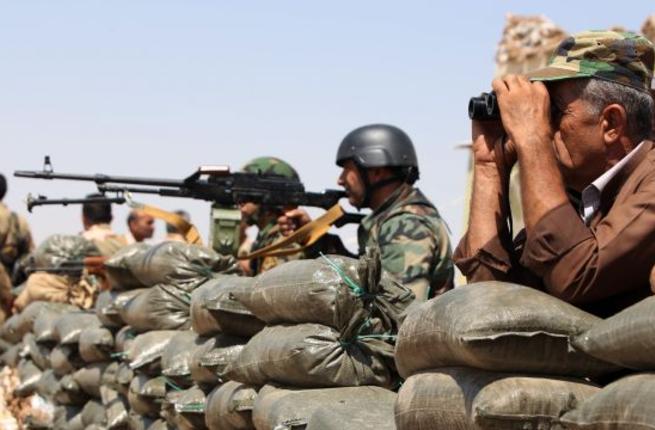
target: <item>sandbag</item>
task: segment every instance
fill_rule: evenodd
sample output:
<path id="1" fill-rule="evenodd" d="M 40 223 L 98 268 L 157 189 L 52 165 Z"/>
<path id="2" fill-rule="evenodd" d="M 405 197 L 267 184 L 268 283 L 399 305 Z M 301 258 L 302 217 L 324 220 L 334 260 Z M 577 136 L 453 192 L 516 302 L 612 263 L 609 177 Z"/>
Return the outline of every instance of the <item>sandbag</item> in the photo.
<path id="1" fill-rule="evenodd" d="M 105 267 L 108 280 L 111 286 L 113 291 L 121 291 L 145 287 L 132 273 L 131 268 L 128 262 L 141 260 L 143 256 L 150 246 L 144 243 L 134 243 L 120 249 L 115 254 L 105 261 Z"/>
<path id="2" fill-rule="evenodd" d="M 58 318 L 55 323 L 55 336 L 60 345 L 68 345 L 78 343 L 79 337 L 82 331 L 91 327 L 101 327 L 102 325 L 96 314 L 80 311 L 65 313 Z"/>
<path id="3" fill-rule="evenodd" d="M 189 292 L 206 280 L 212 277 L 214 273 L 236 273 L 238 269 L 234 257 L 221 255 L 210 249 L 201 246 L 169 241 L 158 244 L 147 249 L 143 253 L 140 249 L 128 252 L 129 247 L 124 250 L 120 251 L 107 261 L 105 265 L 110 279 L 115 278 L 114 268 L 119 268 L 122 273 L 129 271 L 133 277 L 145 286 L 153 286 L 159 284 L 173 285 Z"/>
<path id="4" fill-rule="evenodd" d="M 37 342 L 57 342 L 56 331 L 55 329 L 57 320 L 64 313 L 51 313 L 47 311 L 43 312 L 35 319 L 32 330 Z"/>
<path id="5" fill-rule="evenodd" d="M 164 416 L 169 426 L 179 430 L 202 430 L 207 429 L 205 422 L 205 412 L 206 396 L 203 390 L 196 386 L 193 386 L 185 390 L 168 393 L 162 407 L 162 416 Z"/>
<path id="6" fill-rule="evenodd" d="M 49 400 L 53 399 L 58 389 L 59 380 L 52 369 L 48 369 L 43 371 L 39 380 L 36 385 L 35 389 L 36 393 L 45 399 Z"/>
<path id="7" fill-rule="evenodd" d="M 600 319 L 556 298 L 534 289 L 513 284 L 492 281 L 467 285 L 447 292 L 412 309 L 401 327 L 397 341 L 395 358 L 400 375 L 406 378 L 419 371 L 448 366 L 465 366 L 497 371 L 519 372 L 573 376 L 597 376 L 617 368 L 569 348 L 569 337 L 584 332 Z"/>
<path id="8" fill-rule="evenodd" d="M 25 347 L 22 342 L 20 342 L 10 348 L 1 355 L 0 356 L 0 362 L 5 365 L 14 368 L 16 367 L 21 358 L 21 354 L 24 353 Z"/>
<path id="9" fill-rule="evenodd" d="M 177 333 L 176 331 L 153 331 L 139 335 L 134 339 L 126 353 L 126 359 L 131 369 L 135 370 L 138 369 L 142 372 L 152 375 L 160 373 L 161 369 L 161 356 L 166 346 Z"/>
<path id="10" fill-rule="evenodd" d="M 253 337 L 246 345 L 238 357 L 229 364 L 225 372 L 227 378 L 251 385 L 260 386 L 270 382 L 306 388 L 369 385 L 391 387 L 394 383 L 393 371 L 388 365 L 392 355 L 393 347 L 380 339 L 352 336 L 342 337 L 340 333 L 329 327 L 316 324 L 303 324 L 290 326 L 269 326 Z"/>
<path id="11" fill-rule="evenodd" d="M 600 389 L 581 380 L 564 378 L 533 376 L 499 373 L 461 367 L 451 367 L 418 373 L 408 378 L 400 389 L 395 409 L 395 417 L 396 425 L 399 430 L 407 429 L 428 428 L 435 422 L 449 429 L 538 429 L 563 428 L 559 417 L 599 391 Z"/>
<path id="12" fill-rule="evenodd" d="M 94 400 L 90 400 L 90 401 L 86 403 L 81 412 L 81 419 L 84 426 L 85 430 L 88 430 L 90 426 L 97 425 L 105 424 L 106 422 L 105 409 L 103 405 L 98 402 Z"/>
<path id="13" fill-rule="evenodd" d="M 55 303 L 40 301 L 35 301 L 26 306 L 20 313 L 12 315 L 2 326 L 0 330 L 0 338 L 13 343 L 19 342 L 25 334 L 33 330 L 35 320 L 42 314 L 56 315 L 77 309 L 75 306 L 61 303 Z"/>
<path id="14" fill-rule="evenodd" d="M 125 326 L 116 333 L 115 338 L 115 347 L 117 352 L 122 352 L 127 351 L 130 347 L 130 345 L 138 334 L 131 326 Z"/>
<path id="15" fill-rule="evenodd" d="M 111 355 L 114 349 L 114 338 L 112 333 L 106 328 L 87 328 L 82 331 L 79 337 L 79 353 L 82 359 L 88 363 L 93 363 L 107 361 L 111 360 Z"/>
<path id="16" fill-rule="evenodd" d="M 257 394 L 257 389 L 235 381 L 229 381 L 215 388 L 207 397 L 205 412 L 205 422 L 209 430 L 254 430 L 254 425 L 252 421 L 252 412 Z"/>
<path id="17" fill-rule="evenodd" d="M 122 320 L 136 331 L 141 333 L 153 330 L 184 330 L 190 327 L 189 313 L 190 295 L 185 291 L 170 285 L 157 285 L 157 286 L 143 290 L 125 303 L 123 307 L 118 309 Z"/>
<path id="18" fill-rule="evenodd" d="M 213 387 L 226 381 L 224 377 L 225 370 L 229 363 L 237 358 L 247 341 L 242 338 L 228 336 L 220 334 L 208 339 L 202 338 L 198 338 L 197 343 L 201 343 L 193 349 L 189 365 L 191 378 L 197 384 L 203 387 Z"/>
<path id="19" fill-rule="evenodd" d="M 628 376 L 613 382 L 585 401 L 575 409 L 565 414 L 561 419 L 566 429 L 605 430 L 638 430 L 655 429 L 655 373 L 643 373 Z"/>
<path id="20" fill-rule="evenodd" d="M 318 408 L 325 407 L 330 408 L 337 405 L 345 403 L 356 405 L 361 409 L 373 409 L 379 414 L 390 415 L 393 419 L 393 410 L 396 394 L 391 391 L 378 387 L 367 386 L 318 389 L 305 389 L 279 388 L 269 385 L 261 389 L 256 399 L 252 415 L 254 424 L 257 430 L 266 430 L 301 429 L 308 424 L 312 415 Z"/>
<path id="21" fill-rule="evenodd" d="M 647 298 L 609 318 L 599 321 L 588 330 L 572 339 L 572 344 L 575 348 L 599 359 L 632 369 L 641 370 L 655 370 L 655 339 L 652 334 L 655 323 L 655 296 Z"/>
<path id="22" fill-rule="evenodd" d="M 42 376 L 42 372 L 30 359 L 22 359 L 18 364 L 17 372 L 20 383 L 14 388 L 14 394 L 19 397 L 26 397 L 34 393 L 39 382 Z"/>
<path id="23" fill-rule="evenodd" d="M 121 429 L 126 428 L 128 421 L 128 406 L 127 399 L 121 396 L 119 396 L 110 401 L 105 404 L 106 426 L 107 430 Z"/>
<path id="24" fill-rule="evenodd" d="M 166 381 L 165 377 L 150 378 L 145 375 L 137 375 L 132 381 L 129 387 L 128 398 L 129 405 L 133 411 L 139 414 L 154 418 L 158 417 L 161 406 L 160 404 L 166 396 Z"/>
<path id="25" fill-rule="evenodd" d="M 24 346 L 23 355 L 30 358 L 39 369 L 44 370 L 48 369 L 50 366 L 50 357 L 51 346 L 43 343 L 37 343 L 35 336 L 31 333 L 27 333 L 23 338 L 23 344 Z"/>
<path id="26" fill-rule="evenodd" d="M 23 331 L 22 326 L 21 328 L 22 322 L 21 314 L 14 314 L 2 323 L 2 327 L 0 329 L 0 338 L 9 342 L 13 344 L 14 343 L 19 342 L 27 331 Z"/>
<path id="27" fill-rule="evenodd" d="M 299 260 L 291 261 L 264 272 L 256 277 L 254 287 L 247 290 L 235 291 L 234 296 L 256 316 L 270 325 L 285 323 L 317 323 L 329 326 L 340 330 L 349 324 L 354 315 L 365 309 L 369 315 L 369 319 L 377 322 L 375 332 L 396 334 L 404 311 L 415 298 L 412 292 L 381 271 L 379 256 L 373 253 L 358 260 L 346 257 L 335 256 L 323 257 L 313 260 Z"/>
<path id="28" fill-rule="evenodd" d="M 92 256 L 98 256 L 99 252 L 92 242 L 78 235 L 66 235 L 56 234 L 50 236 L 43 241 L 30 256 L 28 266 L 33 271 L 57 271 L 68 267 L 72 264 L 82 264 L 85 257 Z"/>
<path id="29" fill-rule="evenodd" d="M 67 424 L 81 413 L 81 408 L 72 406 L 60 406 L 55 409 L 54 430 L 68 430 Z M 79 424 L 81 425 L 81 415 Z"/>
<path id="30" fill-rule="evenodd" d="M 72 374 L 73 379 L 78 385 L 82 391 L 88 395 L 98 399 L 100 398 L 100 388 L 102 381 L 102 376 L 109 363 L 94 363 L 81 368 L 76 371 Z"/>
<path id="31" fill-rule="evenodd" d="M 133 412 L 130 412 L 128 416 L 128 422 L 127 426 L 128 430 L 169 430 L 169 428 L 166 424 L 164 420 L 151 418 L 140 415 Z"/>
<path id="32" fill-rule="evenodd" d="M 263 329 L 265 323 L 257 318 L 236 299 L 235 293 L 252 289 L 254 282 L 254 278 L 231 275 L 216 275 L 215 277 L 207 281 L 194 290 L 191 296 L 190 314 L 192 327 L 199 335 L 208 336 L 223 333 L 238 336 L 250 337 Z"/>
<path id="33" fill-rule="evenodd" d="M 98 295 L 95 306 L 95 312 L 99 319 L 105 327 L 112 328 L 122 328 L 125 324 L 120 315 L 119 309 L 123 308 L 128 301 L 135 296 L 146 289 L 136 289 L 134 290 L 122 292 L 118 291 L 103 291 Z"/>
<path id="34" fill-rule="evenodd" d="M 62 346 L 57 346 L 53 348 L 50 354 L 50 366 L 57 376 L 63 376 L 71 373 L 85 364 L 79 355 L 77 345 L 64 345 Z"/>
<path id="35" fill-rule="evenodd" d="M 317 409 L 311 414 L 306 430 L 359 430 L 364 429 L 387 430 L 396 430 L 394 419 L 394 414 L 393 403 L 390 407 L 379 405 L 373 400 L 363 405 L 357 404 L 361 402 L 352 402 L 333 404 L 326 406 L 322 406 Z"/>
<path id="36" fill-rule="evenodd" d="M 129 365 L 125 363 L 111 362 L 108 365 L 102 375 L 102 385 L 106 386 L 111 389 L 114 390 L 123 396 L 127 396 L 130 383 L 134 377 L 134 373 L 132 369 L 130 369 Z"/>
<path id="37" fill-rule="evenodd" d="M 75 380 L 72 375 L 65 375 L 60 379 L 53 397 L 56 404 L 78 406 L 83 406 L 89 399 L 87 394 L 83 392 Z"/>
<path id="38" fill-rule="evenodd" d="M 193 386 L 193 380 L 191 379 L 190 366 L 191 357 L 197 345 L 198 335 L 192 331 L 181 331 L 174 335 L 163 350 L 161 358 L 161 373 L 168 378 L 175 384 L 181 387 L 187 388 Z"/>

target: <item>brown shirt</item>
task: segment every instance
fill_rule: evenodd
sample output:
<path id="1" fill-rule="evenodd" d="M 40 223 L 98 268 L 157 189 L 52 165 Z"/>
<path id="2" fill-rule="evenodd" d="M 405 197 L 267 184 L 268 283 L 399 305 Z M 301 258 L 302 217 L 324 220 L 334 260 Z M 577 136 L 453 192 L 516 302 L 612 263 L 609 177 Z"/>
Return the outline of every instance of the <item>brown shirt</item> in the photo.
<path id="1" fill-rule="evenodd" d="M 505 230 L 474 254 L 468 249 L 466 235 L 455 250 L 454 261 L 469 281 L 498 280 L 519 283 L 536 287 L 599 316 L 611 315 L 651 294 L 649 279 L 651 270 L 655 264 L 655 149 L 652 142 L 647 141 L 602 191 L 600 209 L 586 226 L 573 204 L 564 204 L 552 210 L 539 221 L 528 238 L 523 230 L 512 243 Z"/>

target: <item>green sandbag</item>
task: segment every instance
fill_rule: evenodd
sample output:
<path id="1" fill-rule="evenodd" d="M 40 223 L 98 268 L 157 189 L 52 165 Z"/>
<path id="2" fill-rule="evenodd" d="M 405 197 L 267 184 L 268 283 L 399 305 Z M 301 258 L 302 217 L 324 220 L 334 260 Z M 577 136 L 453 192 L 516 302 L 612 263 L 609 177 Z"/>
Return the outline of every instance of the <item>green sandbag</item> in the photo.
<path id="1" fill-rule="evenodd" d="M 570 376 L 593 377 L 616 370 L 615 366 L 600 361 L 583 353 L 574 351 L 569 346 L 569 337 L 587 331 L 600 319 L 556 298 L 535 289 L 501 282 L 482 282 L 457 288 L 412 308 L 401 328 L 397 340 L 395 358 L 400 375 L 406 378 L 419 371 L 448 366 L 464 366 L 496 371 L 519 372 Z"/>
<path id="2" fill-rule="evenodd" d="M 123 308 L 128 301 L 135 296 L 146 289 L 135 289 L 128 291 L 104 291 L 99 294 L 96 300 L 95 309 L 95 313 L 105 327 L 110 328 L 122 328 L 125 324 L 120 315 L 119 309 Z"/>
<path id="3" fill-rule="evenodd" d="M 40 271 L 70 273 L 70 268 L 77 268 L 80 274 L 82 271 L 84 258 L 91 256 L 100 256 L 98 248 L 91 242 L 78 235 L 66 235 L 56 234 L 50 236 L 40 244 L 30 256 L 26 266 L 32 271 Z"/>
<path id="4" fill-rule="evenodd" d="M 53 348 L 50 354 L 50 366 L 57 376 L 63 376 L 73 372 L 85 364 L 79 355 L 77 345 L 65 345 L 63 346 L 57 346 Z"/>
<path id="5" fill-rule="evenodd" d="M 80 310 L 76 307 L 71 305 L 60 303 L 47 303 L 47 305 L 31 308 L 34 303 L 44 303 L 42 302 L 34 302 L 27 306 L 24 311 L 25 312 L 31 309 L 38 310 L 38 315 L 35 315 L 32 324 L 31 329 L 38 342 L 55 342 L 59 339 L 56 338 L 55 325 L 61 315 Z M 29 318 L 25 318 L 24 322 L 29 320 Z"/>
<path id="6" fill-rule="evenodd" d="M 88 395 L 98 399 L 100 398 L 100 387 L 102 383 L 102 376 L 109 363 L 94 363 L 81 368 L 76 371 L 72 374 L 73 379 L 78 385 L 82 391 Z"/>
<path id="7" fill-rule="evenodd" d="M 77 344 L 82 330 L 92 327 L 100 327 L 103 325 L 94 313 L 80 311 L 71 312 L 62 314 L 55 322 L 55 336 L 60 345 L 64 345 Z"/>
<path id="8" fill-rule="evenodd" d="M 128 397 L 129 404 L 132 410 L 138 414 L 154 418 L 158 417 L 160 412 L 162 402 L 166 395 L 166 378 L 162 376 L 153 378 L 150 378 L 145 375 L 137 375 L 132 381 L 129 388 Z"/>
<path id="9" fill-rule="evenodd" d="M 127 263 L 132 261 L 141 260 L 150 246 L 144 243 L 136 243 L 123 247 L 106 260 L 105 265 L 107 277 L 111 286 L 113 291 L 121 291 L 142 288 L 145 286 L 132 274 L 131 265 Z"/>
<path id="10" fill-rule="evenodd" d="M 30 358 L 34 363 L 38 367 L 42 370 L 47 370 L 50 366 L 50 359 L 49 357 L 51 352 L 52 346 L 44 343 L 37 343 L 35 336 L 31 333 L 27 333 L 23 338 L 24 351 L 23 355 Z"/>
<path id="11" fill-rule="evenodd" d="M 330 408 L 342 404 L 348 404 L 356 406 L 361 410 L 372 409 L 380 415 L 389 416 L 393 421 L 393 411 L 396 394 L 383 388 L 370 386 L 315 389 L 280 388 L 268 385 L 261 389 L 256 399 L 252 415 L 254 424 L 257 430 L 298 429 L 304 428 L 310 421 L 311 416 L 321 407 Z M 369 426 L 363 428 L 374 428 Z"/>
<path id="12" fill-rule="evenodd" d="M 257 317 L 270 325 L 288 323 L 317 323 L 329 326 L 340 330 L 349 324 L 354 315 L 366 309 L 370 320 L 378 322 L 375 332 L 396 334 L 405 309 L 415 299 L 412 292 L 381 271 L 381 263 L 376 253 L 357 260 L 351 258 L 336 256 L 327 256 L 312 260 L 295 260 L 280 265 L 257 276 L 253 288 L 234 293 L 236 298 Z"/>
<path id="13" fill-rule="evenodd" d="M 214 387 L 225 381 L 225 370 L 229 364 L 238 357 L 247 341 L 246 339 L 219 334 L 214 337 L 208 339 L 204 338 L 198 338 L 197 343 L 200 343 L 193 350 L 189 364 L 191 378 L 197 384 L 203 387 Z"/>
<path id="14" fill-rule="evenodd" d="M 190 364 L 193 353 L 197 345 L 198 335 L 192 331 L 181 331 L 174 335 L 163 350 L 161 360 L 161 374 L 169 379 L 178 386 L 185 388 L 191 387 L 193 384 L 191 377 Z"/>
<path id="15" fill-rule="evenodd" d="M 33 330 L 35 320 L 42 314 L 57 315 L 77 309 L 75 306 L 61 303 L 55 303 L 40 301 L 35 301 L 27 305 L 20 313 L 12 315 L 7 321 L 5 321 L 0 329 L 0 338 L 12 343 L 16 343 L 20 341 L 24 335 Z"/>
<path id="16" fill-rule="evenodd" d="M 17 372 L 20 383 L 14 388 L 14 394 L 19 397 L 26 397 L 34 393 L 39 382 L 42 376 L 42 372 L 30 359 L 22 359 L 18 364 Z"/>
<path id="17" fill-rule="evenodd" d="M 184 330 L 190 327 L 189 311 L 190 301 L 190 294 L 177 287 L 162 284 L 142 291 L 124 303 L 123 307 L 119 308 L 119 313 L 122 320 L 136 331 L 141 333 L 153 330 Z"/>
<path id="18" fill-rule="evenodd" d="M 151 375 L 155 375 L 161 373 L 161 357 L 164 349 L 170 341 L 178 332 L 169 330 L 167 331 L 163 330 L 161 331 L 153 331 L 139 335 L 135 338 L 126 352 L 125 357 L 131 369 L 136 370 Z"/>
<path id="19" fill-rule="evenodd" d="M 655 429 L 655 373 L 642 373 L 628 376 L 613 382 L 585 401 L 575 409 L 565 414 L 561 419 L 566 429 L 577 430 L 642 430 Z"/>
<path id="20" fill-rule="evenodd" d="M 115 338 L 115 347 L 117 352 L 123 352 L 128 350 L 131 344 L 138 334 L 134 329 L 129 326 L 125 326 L 116 333 Z"/>
<path id="21" fill-rule="evenodd" d="M 123 274 L 127 271 L 144 286 L 153 286 L 159 284 L 173 285 L 189 292 L 216 273 L 236 273 L 238 269 L 234 257 L 221 255 L 210 249 L 205 247 L 178 242 L 167 241 L 148 248 L 145 252 L 137 251 L 130 253 L 126 251 L 117 253 L 106 262 L 109 278 L 115 278 L 113 270 L 118 267 Z M 117 285 L 121 283 L 116 280 Z"/>
<path id="22" fill-rule="evenodd" d="M 205 412 L 206 396 L 203 390 L 196 386 L 180 391 L 168 392 L 162 406 L 162 415 L 166 420 L 169 426 L 178 430 L 203 430 L 207 429 L 205 422 Z"/>
<path id="23" fill-rule="evenodd" d="M 98 362 L 109 361 L 114 350 L 114 338 L 112 333 L 108 329 L 103 327 L 104 328 L 87 328 L 82 331 L 79 338 L 79 353 L 82 359 L 87 363 L 94 363 Z"/>
<path id="24" fill-rule="evenodd" d="M 253 387 L 234 381 L 228 381 L 214 389 L 207 397 L 205 412 L 205 422 L 208 429 L 213 430 L 255 430 L 252 420 L 252 410 L 254 406 L 257 395 L 257 390 Z"/>
<path id="25" fill-rule="evenodd" d="M 645 299 L 613 316 L 597 322 L 590 329 L 572 339 L 572 344 L 575 348 L 599 359 L 632 369 L 641 370 L 655 370 L 655 338 L 652 333 L 655 325 L 655 296 Z"/>
<path id="26" fill-rule="evenodd" d="M 499 373 L 461 367 L 449 367 L 418 373 L 408 378 L 400 389 L 395 409 L 395 420 L 398 430 L 422 428 L 428 428 L 435 423 L 449 429 L 504 429 L 508 430 L 537 429 L 563 429 L 562 424 L 559 420 L 560 416 L 598 392 L 598 388 L 584 381 L 566 378 L 534 376 Z"/>
<path id="27" fill-rule="evenodd" d="M 354 336 L 343 336 L 332 328 L 317 324 L 302 324 L 289 326 L 269 326 L 253 337 L 246 345 L 236 360 L 231 362 L 225 372 L 227 378 L 255 386 L 260 386 L 270 382 L 306 388 L 371 385 L 390 387 L 395 383 L 393 371 L 389 365 L 393 350 L 392 346 L 380 339 Z"/>
<path id="28" fill-rule="evenodd" d="M 85 430 L 94 425 L 102 425 L 106 423 L 105 408 L 99 401 L 91 400 L 86 403 L 81 412 L 81 419 L 84 426 Z"/>
<path id="29" fill-rule="evenodd" d="M 236 294 L 241 291 L 246 291 L 252 289 L 254 282 L 254 278 L 231 275 L 217 275 L 195 289 L 191 295 L 190 316 L 193 329 L 200 335 L 209 336 L 221 333 L 237 336 L 250 337 L 262 330 L 266 324 L 256 317 L 236 299 Z"/>

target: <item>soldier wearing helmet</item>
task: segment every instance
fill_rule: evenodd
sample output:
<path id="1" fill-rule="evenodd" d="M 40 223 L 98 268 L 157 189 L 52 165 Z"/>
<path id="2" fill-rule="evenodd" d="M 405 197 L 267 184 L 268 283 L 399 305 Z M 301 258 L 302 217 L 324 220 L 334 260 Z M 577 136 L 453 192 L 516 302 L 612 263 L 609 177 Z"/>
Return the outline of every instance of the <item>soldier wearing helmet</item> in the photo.
<path id="1" fill-rule="evenodd" d="M 414 184 L 419 177 L 418 163 L 412 140 L 400 129 L 391 125 L 375 124 L 355 129 L 344 138 L 337 152 L 336 164 L 343 169 L 338 181 L 339 185 L 345 188 L 350 203 L 357 208 L 370 208 L 373 212 L 365 217 L 358 230 L 358 239 L 361 255 L 367 248 L 379 248 L 384 269 L 413 291 L 418 299 L 423 300 L 452 288 L 453 282 L 453 267 L 451 259 L 451 249 L 446 226 L 435 207 Z M 297 210 L 288 213 L 278 221 L 283 233 L 288 234 L 295 226 L 309 221 L 307 213 Z"/>
<path id="2" fill-rule="evenodd" d="M 253 202 L 244 202 L 239 205 L 243 222 L 248 226 L 256 225 L 259 230 L 256 238 L 250 247 L 249 252 L 254 252 L 271 244 L 282 237 L 276 219 L 286 211 L 294 207 L 280 208 L 265 208 Z M 299 175 L 291 165 L 280 159 L 272 157 L 258 157 L 245 164 L 242 168 L 243 172 L 267 175 L 278 175 L 293 179 L 299 180 Z M 303 251 L 286 256 L 270 256 L 252 259 L 248 262 L 247 273 L 253 276 L 287 261 L 304 258 Z"/>

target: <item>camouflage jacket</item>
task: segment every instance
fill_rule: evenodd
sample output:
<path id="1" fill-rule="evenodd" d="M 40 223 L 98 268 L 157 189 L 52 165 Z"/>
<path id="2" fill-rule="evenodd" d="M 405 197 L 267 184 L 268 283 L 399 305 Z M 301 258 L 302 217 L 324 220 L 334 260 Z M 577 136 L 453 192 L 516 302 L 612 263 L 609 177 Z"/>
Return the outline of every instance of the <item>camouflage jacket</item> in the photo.
<path id="1" fill-rule="evenodd" d="M 5 205 L 0 202 L 0 260 L 5 266 L 10 274 L 15 262 L 33 250 L 34 246 L 30 230 L 26 220 L 22 217 L 13 212 Z"/>
<path id="2" fill-rule="evenodd" d="M 250 260 L 250 271 L 253 276 L 271 269 L 276 266 L 288 261 L 306 258 L 304 251 L 284 256 L 269 256 L 257 258 Z M 279 229 L 276 219 L 272 219 L 265 227 L 260 229 L 256 238 L 251 247 L 250 252 L 254 252 L 268 246 L 283 237 Z M 293 247 L 299 247 L 300 245 L 294 243 Z"/>
<path id="3" fill-rule="evenodd" d="M 403 185 L 390 196 L 380 208 L 363 219 L 358 231 L 358 239 L 361 255 L 367 248 L 376 247 L 380 249 L 383 268 L 394 276 L 407 287 L 413 290 L 420 300 L 438 294 L 452 288 L 453 272 L 452 253 L 447 228 L 436 209 L 419 190 L 408 185 Z"/>

